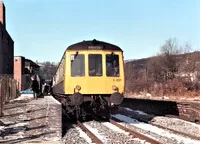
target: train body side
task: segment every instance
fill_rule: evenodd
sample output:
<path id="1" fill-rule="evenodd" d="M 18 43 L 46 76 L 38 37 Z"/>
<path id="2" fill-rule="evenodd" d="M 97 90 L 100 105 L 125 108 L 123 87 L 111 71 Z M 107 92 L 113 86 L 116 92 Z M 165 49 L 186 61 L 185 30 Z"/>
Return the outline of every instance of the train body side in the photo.
<path id="1" fill-rule="evenodd" d="M 65 79 L 66 64 L 66 58 L 65 60 L 66 53 L 64 53 L 64 54 L 57 69 L 56 73 L 53 78 L 53 84 L 52 82 L 53 88 L 53 93 L 58 94 L 64 94 L 64 87 L 65 81 L 66 77 Z"/>

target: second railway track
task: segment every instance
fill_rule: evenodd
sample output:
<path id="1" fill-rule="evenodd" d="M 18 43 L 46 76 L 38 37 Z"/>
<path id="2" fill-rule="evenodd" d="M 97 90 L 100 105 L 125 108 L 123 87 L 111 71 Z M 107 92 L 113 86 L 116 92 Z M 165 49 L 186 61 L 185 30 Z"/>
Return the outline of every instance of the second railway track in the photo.
<path id="1" fill-rule="evenodd" d="M 111 119 L 110 122 L 111 123 L 116 126 L 125 131 L 128 132 L 135 137 L 139 138 L 140 139 L 145 140 L 145 141 L 150 143 L 153 144 L 162 144 L 160 142 L 146 136 L 142 134 L 130 129 L 126 127 L 121 125 L 115 121 Z M 114 118 L 115 120 L 120 121 L 119 119 Z"/>
<path id="2" fill-rule="evenodd" d="M 158 124 L 157 124 L 150 120 L 151 119 L 150 117 L 148 118 L 147 119 L 148 115 L 148 114 L 141 112 L 139 112 L 143 114 L 140 114 L 136 111 L 132 110 L 128 109 L 130 110 L 126 110 L 126 108 L 120 107 L 122 108 L 120 109 L 124 108 L 122 109 L 126 112 L 124 113 L 125 112 L 120 112 L 122 113 L 126 116 L 134 119 L 138 121 L 143 122 L 149 124 L 153 126 L 155 126 L 164 130 L 167 130 L 175 134 L 181 135 L 182 136 L 187 137 L 191 139 L 198 140 L 200 140 L 200 137 L 198 136 L 193 135 L 186 132 L 187 131 L 182 131 L 167 127 L 165 124 L 165 126 Z M 165 118 L 164 116 L 163 118 Z"/>

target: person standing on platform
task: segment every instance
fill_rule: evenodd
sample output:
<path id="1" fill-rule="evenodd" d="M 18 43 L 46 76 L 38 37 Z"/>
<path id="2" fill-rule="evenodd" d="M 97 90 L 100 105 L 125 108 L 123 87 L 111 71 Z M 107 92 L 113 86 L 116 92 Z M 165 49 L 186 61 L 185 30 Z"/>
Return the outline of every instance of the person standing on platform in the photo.
<path id="1" fill-rule="evenodd" d="M 39 92 L 39 84 L 37 80 L 37 78 L 38 77 L 34 76 L 30 79 L 32 79 L 31 89 L 32 89 L 34 95 L 34 99 L 37 99 L 37 96 Z"/>

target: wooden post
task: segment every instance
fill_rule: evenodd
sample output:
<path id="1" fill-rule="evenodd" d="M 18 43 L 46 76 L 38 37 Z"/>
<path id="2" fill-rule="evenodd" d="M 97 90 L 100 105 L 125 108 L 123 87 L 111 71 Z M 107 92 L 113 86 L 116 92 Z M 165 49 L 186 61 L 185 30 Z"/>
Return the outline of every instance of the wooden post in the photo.
<path id="1" fill-rule="evenodd" d="M 147 94 L 148 89 L 147 91 L 148 87 L 148 79 L 147 74 L 148 74 L 147 70 L 147 66 L 145 64 L 145 93 Z"/>
<path id="2" fill-rule="evenodd" d="M 5 84 L 5 79 L 3 78 L 1 82 L 1 94 L 2 92 L 1 97 L 1 102 L 2 106 L 3 106 L 5 99 L 5 87 L 6 89 Z"/>
<path id="3" fill-rule="evenodd" d="M 17 95 L 16 90 L 17 92 L 16 88 L 17 89 L 16 85 L 18 84 L 16 82 L 13 78 L 12 83 L 12 99 L 14 99 L 17 97 L 16 93 Z"/>
<path id="4" fill-rule="evenodd" d="M 9 78 L 7 76 L 7 94 L 6 103 L 8 103 L 9 95 Z"/>
<path id="5" fill-rule="evenodd" d="M 3 106 L 3 102 L 2 89 L 2 80 L 0 80 L 0 118 L 2 116 Z"/>
<path id="6" fill-rule="evenodd" d="M 13 78 L 11 81 L 11 99 L 12 99 L 16 98 L 14 96 L 14 82 L 15 82 Z"/>
<path id="7" fill-rule="evenodd" d="M 17 81 L 5 75 L 6 76 L 1 76 L 0 74 L 0 117 L 3 116 L 3 108 L 4 104 L 5 104 L 11 100 L 11 99 L 15 99 L 17 96 L 17 88 L 18 84 Z"/>
<path id="8" fill-rule="evenodd" d="M 6 76 L 5 81 L 5 95 L 3 95 L 4 97 L 4 104 L 6 104 L 8 96 L 8 80 Z"/>
<path id="9" fill-rule="evenodd" d="M 13 89 L 12 91 L 13 87 L 13 80 L 14 79 L 10 78 L 10 97 L 9 102 L 12 98 L 13 100 Z"/>

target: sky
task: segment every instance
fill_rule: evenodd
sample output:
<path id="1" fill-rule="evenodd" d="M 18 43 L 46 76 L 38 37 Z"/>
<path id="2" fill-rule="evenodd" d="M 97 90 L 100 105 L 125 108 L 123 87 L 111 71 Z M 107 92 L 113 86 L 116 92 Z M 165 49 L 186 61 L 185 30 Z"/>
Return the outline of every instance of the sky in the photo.
<path id="1" fill-rule="evenodd" d="M 65 50 L 70 45 L 85 40 L 91 40 L 95 39 L 111 43 L 117 45 L 123 49 L 125 59 L 138 59 L 152 56 L 157 54 L 160 48 L 168 38 L 176 38 L 179 44 L 190 43 L 194 51 L 195 50 L 200 50 L 200 0 L 3 0 L 6 7 L 6 27 L 14 42 L 14 52 L 15 56 L 23 56 L 34 61 L 44 61 L 59 62 Z"/>

